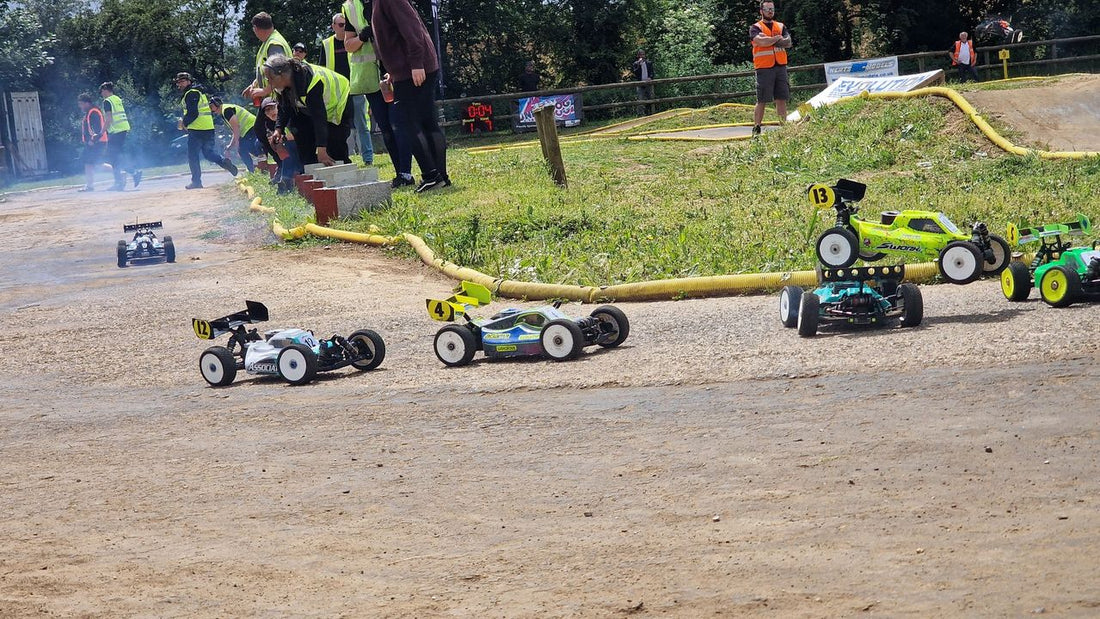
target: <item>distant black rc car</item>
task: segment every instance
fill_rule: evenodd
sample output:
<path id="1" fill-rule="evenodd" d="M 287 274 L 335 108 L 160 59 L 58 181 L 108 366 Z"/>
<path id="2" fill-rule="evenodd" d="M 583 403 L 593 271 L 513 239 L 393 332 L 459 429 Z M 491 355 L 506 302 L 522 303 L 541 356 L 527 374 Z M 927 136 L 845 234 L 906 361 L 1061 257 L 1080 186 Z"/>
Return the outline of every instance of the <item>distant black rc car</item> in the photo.
<path id="1" fill-rule="evenodd" d="M 174 244 L 171 236 L 166 236 L 162 239 L 158 238 L 154 230 L 162 229 L 162 221 L 141 223 L 124 224 L 124 233 L 134 232 L 134 236 L 131 241 L 119 240 L 117 246 L 117 259 L 118 267 L 123 268 L 129 263 L 135 261 L 148 261 L 163 259 L 167 262 L 174 263 L 176 257 Z"/>

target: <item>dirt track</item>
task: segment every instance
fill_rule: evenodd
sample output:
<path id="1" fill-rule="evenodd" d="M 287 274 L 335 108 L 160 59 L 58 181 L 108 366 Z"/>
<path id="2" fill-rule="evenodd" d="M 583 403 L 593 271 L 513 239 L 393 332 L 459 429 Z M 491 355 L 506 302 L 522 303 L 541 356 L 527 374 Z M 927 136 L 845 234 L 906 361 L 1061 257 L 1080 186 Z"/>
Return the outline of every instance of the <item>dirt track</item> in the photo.
<path id="1" fill-rule="evenodd" d="M 0 362 L 0 481 L 6 518 L 0 519 L 0 616 L 47 614 L 106 616 L 346 615 L 351 616 L 615 616 L 632 613 L 816 616 L 857 613 L 1024 615 L 1036 610 L 1088 616 L 1100 609 L 1100 506 L 1096 382 L 1100 376 L 1095 304 L 1054 310 L 1036 301 L 1009 306 L 994 283 L 923 287 L 927 319 L 920 329 L 833 333 L 807 341 L 780 327 L 773 296 L 626 305 L 634 332 L 622 349 L 587 354 L 573 363 L 479 363 L 445 371 L 430 352 L 436 324 L 424 315 L 423 298 L 444 293 L 452 283 L 418 265 L 349 245 L 292 252 L 260 247 L 268 239 L 264 221 L 245 214 L 245 199 L 226 190 L 182 191 L 173 178 L 122 194 L 35 193 L 0 202 L 0 342 L 5 353 Z M 389 352 L 382 368 L 365 376 L 346 371 L 301 389 L 250 377 L 218 391 L 204 386 L 196 365 L 203 344 L 192 335 L 188 319 L 235 311 L 246 297 L 267 302 L 275 326 L 304 326 L 326 336 L 369 326 L 384 334 Z M 178 248 L 179 262 L 117 269 L 113 251 L 122 223 L 135 217 L 163 219 Z"/>
<path id="2" fill-rule="evenodd" d="M 1078 75 L 1051 81 L 1039 81 L 1008 90 L 980 91 L 966 91 L 962 93 L 982 113 L 998 119 L 1026 136 L 1028 143 L 1055 150 L 1100 152 L 1100 75 Z"/>

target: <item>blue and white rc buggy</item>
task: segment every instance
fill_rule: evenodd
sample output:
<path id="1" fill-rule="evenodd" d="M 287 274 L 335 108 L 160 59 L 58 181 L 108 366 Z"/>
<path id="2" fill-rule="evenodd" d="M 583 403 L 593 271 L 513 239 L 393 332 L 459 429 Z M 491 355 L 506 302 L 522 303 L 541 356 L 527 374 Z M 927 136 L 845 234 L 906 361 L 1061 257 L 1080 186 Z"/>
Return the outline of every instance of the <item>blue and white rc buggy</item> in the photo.
<path id="1" fill-rule="evenodd" d="M 454 321 L 459 315 L 466 319 L 466 323 L 448 325 L 439 330 L 433 342 L 436 356 L 447 366 L 462 366 L 471 362 L 476 352 L 483 351 L 488 358 L 544 356 L 557 362 L 576 358 L 584 347 L 596 345 L 611 349 L 623 343 L 629 335 L 629 322 L 624 313 L 614 306 L 598 306 L 589 316 L 574 319 L 559 310 L 559 303 L 527 309 L 506 309 L 487 319 L 471 319 L 466 313 L 468 309 L 491 302 L 491 292 L 483 286 L 463 280 L 460 292 L 446 300 L 427 299 L 427 308 L 430 318 L 441 321 Z"/>

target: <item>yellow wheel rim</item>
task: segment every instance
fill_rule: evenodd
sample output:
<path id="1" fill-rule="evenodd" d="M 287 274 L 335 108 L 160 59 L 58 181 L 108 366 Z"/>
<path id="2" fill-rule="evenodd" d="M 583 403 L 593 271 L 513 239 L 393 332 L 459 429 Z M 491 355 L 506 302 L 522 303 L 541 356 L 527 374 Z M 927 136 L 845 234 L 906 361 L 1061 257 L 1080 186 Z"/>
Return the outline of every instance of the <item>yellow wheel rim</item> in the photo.
<path id="1" fill-rule="evenodd" d="M 1054 303 L 1061 301 L 1065 295 L 1068 287 L 1067 277 L 1063 272 L 1057 269 L 1050 269 L 1043 278 L 1041 284 L 1041 293 L 1044 299 L 1049 302 Z"/>
<path id="2" fill-rule="evenodd" d="M 1006 298 L 1011 299 L 1015 288 L 1015 282 L 1011 269 L 1005 269 L 1001 274 L 1001 286 L 1003 294 Z"/>

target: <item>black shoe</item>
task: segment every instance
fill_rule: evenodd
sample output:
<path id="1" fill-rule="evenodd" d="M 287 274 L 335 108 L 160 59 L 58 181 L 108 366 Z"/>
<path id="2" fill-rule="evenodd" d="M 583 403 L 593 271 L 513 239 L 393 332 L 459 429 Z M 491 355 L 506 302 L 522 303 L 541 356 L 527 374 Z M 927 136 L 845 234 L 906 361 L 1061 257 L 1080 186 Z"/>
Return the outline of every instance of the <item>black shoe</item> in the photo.
<path id="1" fill-rule="evenodd" d="M 239 171 L 238 167 L 226 158 L 221 166 L 224 169 L 229 172 L 232 176 L 237 177 Z"/>
<path id="2" fill-rule="evenodd" d="M 446 187 L 450 187 L 452 184 L 451 180 L 448 175 L 444 174 L 442 184 L 441 186 L 445 188 Z"/>
<path id="3" fill-rule="evenodd" d="M 423 179 L 414 191 L 417 193 L 423 193 L 435 188 L 441 186 L 443 182 L 443 178 L 437 175 L 434 177 Z"/>
<path id="4" fill-rule="evenodd" d="M 410 175 L 411 176 L 406 177 L 402 175 L 397 175 L 391 182 L 391 188 L 396 189 L 405 186 L 411 186 L 416 185 L 414 178 Z"/>
<path id="5" fill-rule="evenodd" d="M 755 125 L 752 130 L 752 134 L 750 134 L 754 137 L 760 136 L 762 132 L 762 128 L 761 125 Z"/>
<path id="6" fill-rule="evenodd" d="M 194 183 L 190 183 L 184 188 L 188 190 L 197 189 L 202 189 L 204 185 Z"/>
<path id="7" fill-rule="evenodd" d="M 132 181 L 135 189 L 141 182 L 143 177 L 143 171 L 139 170 L 132 174 Z"/>

